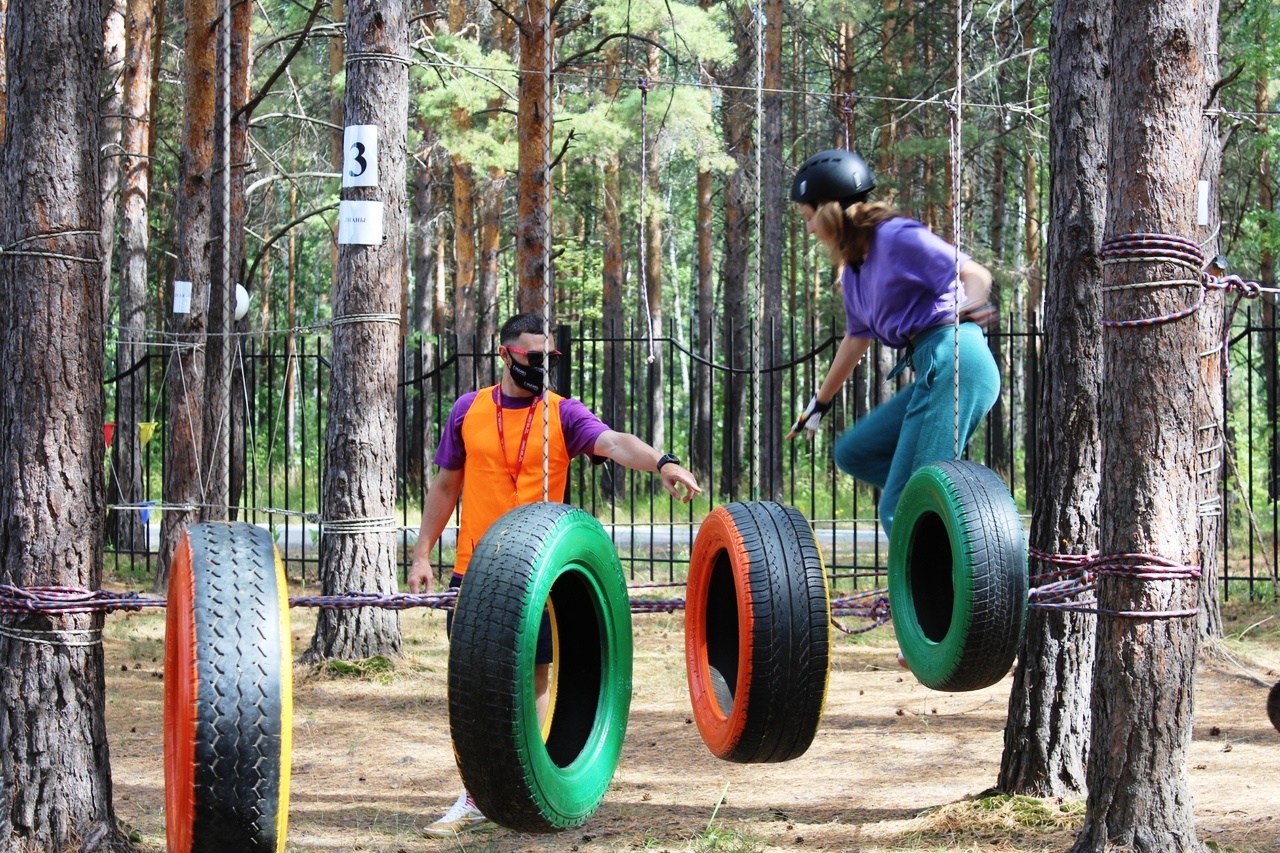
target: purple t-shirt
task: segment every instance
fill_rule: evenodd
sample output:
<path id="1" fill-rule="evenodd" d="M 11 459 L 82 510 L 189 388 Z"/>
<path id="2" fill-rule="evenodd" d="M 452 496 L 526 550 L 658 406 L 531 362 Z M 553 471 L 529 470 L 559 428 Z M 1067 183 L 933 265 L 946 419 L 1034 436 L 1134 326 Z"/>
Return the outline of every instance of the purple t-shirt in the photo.
<path id="1" fill-rule="evenodd" d="M 878 225 L 868 255 L 857 272 L 847 265 L 841 275 L 848 336 L 875 339 L 892 348 L 903 348 L 912 336 L 924 330 L 954 320 L 956 271 L 972 258 L 934 234 L 919 221 L 897 216 Z"/>
<path id="2" fill-rule="evenodd" d="M 563 398 L 559 407 L 561 426 L 569 458 L 591 453 L 599 436 L 610 428 L 580 401 L 572 398 Z M 441 440 L 434 457 L 435 464 L 443 469 L 456 470 L 463 469 L 466 453 L 461 431 L 462 423 L 478 392 L 470 392 L 458 398 L 442 431 Z M 501 406 L 505 409 L 522 409 L 531 406 L 536 397 L 512 397 L 501 393 Z"/>

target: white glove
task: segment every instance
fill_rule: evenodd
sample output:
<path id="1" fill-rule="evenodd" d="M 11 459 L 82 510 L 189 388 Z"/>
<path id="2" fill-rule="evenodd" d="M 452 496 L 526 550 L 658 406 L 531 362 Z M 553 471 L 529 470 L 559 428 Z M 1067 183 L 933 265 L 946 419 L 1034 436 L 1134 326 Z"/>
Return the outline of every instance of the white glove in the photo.
<path id="1" fill-rule="evenodd" d="M 798 434 L 802 429 L 808 431 L 811 436 L 817 430 L 822 418 L 831 408 L 833 401 L 821 402 L 815 394 L 786 437 L 788 439 Z"/>

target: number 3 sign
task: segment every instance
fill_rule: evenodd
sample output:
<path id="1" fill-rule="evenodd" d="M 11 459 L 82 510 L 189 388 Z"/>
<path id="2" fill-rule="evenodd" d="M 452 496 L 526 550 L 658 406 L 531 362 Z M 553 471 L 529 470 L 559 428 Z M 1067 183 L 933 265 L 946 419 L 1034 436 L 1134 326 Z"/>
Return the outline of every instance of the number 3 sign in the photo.
<path id="1" fill-rule="evenodd" d="M 353 125 L 344 128 L 344 159 L 342 177 L 342 187 L 378 186 L 377 125 Z"/>

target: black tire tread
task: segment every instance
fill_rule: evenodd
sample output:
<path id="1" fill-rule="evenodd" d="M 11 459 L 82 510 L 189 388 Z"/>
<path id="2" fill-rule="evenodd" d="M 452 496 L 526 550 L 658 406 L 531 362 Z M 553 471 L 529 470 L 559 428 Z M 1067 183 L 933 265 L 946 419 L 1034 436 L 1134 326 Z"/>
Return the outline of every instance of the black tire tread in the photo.
<path id="1" fill-rule="evenodd" d="M 190 527 L 196 635 L 198 717 L 196 726 L 194 839 L 192 850 L 198 853 L 232 850 L 267 853 L 278 848 L 277 825 L 280 803 L 282 755 L 282 642 L 274 544 L 268 532 L 249 524 L 203 523 Z"/>

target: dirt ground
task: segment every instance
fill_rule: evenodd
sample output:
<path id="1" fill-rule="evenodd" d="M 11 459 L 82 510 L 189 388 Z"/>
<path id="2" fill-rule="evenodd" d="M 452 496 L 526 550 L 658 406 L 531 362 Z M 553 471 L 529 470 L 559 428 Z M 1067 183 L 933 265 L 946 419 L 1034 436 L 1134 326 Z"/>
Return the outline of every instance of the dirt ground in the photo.
<path id="1" fill-rule="evenodd" d="M 1068 850 L 1082 820 L 1083 804 L 1043 802 L 1044 826 L 1025 818 L 1003 830 L 961 803 L 990 787 L 997 776 L 1010 678 L 979 693 L 945 694 L 927 690 L 895 665 L 892 632 L 885 627 L 856 640 L 836 634 L 826 712 L 814 743 L 803 757 L 781 765 L 735 765 L 717 760 L 705 749 L 691 720 L 683 659 L 683 614 L 636 614 L 634 693 L 622 761 L 602 807 L 583 828 L 549 836 L 527 835 L 489 826 L 452 841 L 426 840 L 416 832 L 453 803 L 460 788 L 448 733 L 443 615 L 440 611 L 407 611 L 401 615 L 407 655 L 391 672 L 339 675 L 296 667 L 292 790 L 288 849 L 292 851 L 598 851 L 623 849 L 749 851 L 802 850 L 881 851 L 920 850 L 1007 851 Z M 1266 689 L 1245 674 L 1270 682 L 1280 679 L 1280 634 L 1274 620 L 1229 646 L 1239 663 L 1202 665 L 1197 673 L 1195 729 L 1187 767 L 1200 840 L 1216 850 L 1280 851 L 1280 735 L 1265 718 Z M 149 851 L 164 850 L 162 727 L 163 613 L 109 615 L 106 646 L 109 732 L 117 815 Z M 306 647 L 312 633 L 313 611 L 293 611 L 294 653 Z M 1239 633 L 1266 614 L 1229 614 L 1228 630 Z"/>

